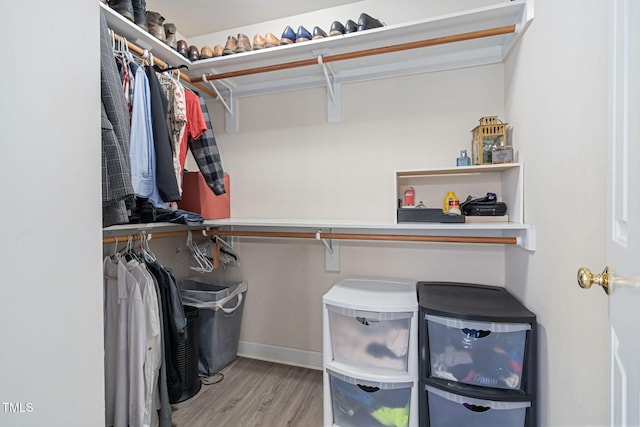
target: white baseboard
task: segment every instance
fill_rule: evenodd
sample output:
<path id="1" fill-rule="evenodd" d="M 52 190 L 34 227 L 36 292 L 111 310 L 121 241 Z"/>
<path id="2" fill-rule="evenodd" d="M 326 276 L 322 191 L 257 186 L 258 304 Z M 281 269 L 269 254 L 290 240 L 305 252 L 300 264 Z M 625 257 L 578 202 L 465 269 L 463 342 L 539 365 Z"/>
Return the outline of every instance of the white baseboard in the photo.
<path id="1" fill-rule="evenodd" d="M 242 341 L 239 341 L 238 352 L 238 356 L 255 359 L 290 365 L 319 370 L 323 370 L 323 357 L 322 352 L 317 352 L 269 345 Z"/>

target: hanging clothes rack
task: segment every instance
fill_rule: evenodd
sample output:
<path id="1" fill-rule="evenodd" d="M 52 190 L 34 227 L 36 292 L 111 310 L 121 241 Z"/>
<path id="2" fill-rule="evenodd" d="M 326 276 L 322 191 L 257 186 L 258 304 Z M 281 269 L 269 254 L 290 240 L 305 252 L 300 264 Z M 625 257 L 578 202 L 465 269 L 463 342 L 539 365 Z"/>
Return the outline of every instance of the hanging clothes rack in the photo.
<path id="1" fill-rule="evenodd" d="M 516 33 L 516 25 L 510 25 L 508 26 L 500 27 L 435 38 L 412 42 L 410 42 L 340 54 L 321 56 L 321 61 L 326 64 L 333 62 L 395 52 L 471 40 L 505 34 Z M 314 58 L 266 66 L 234 71 L 225 73 L 204 75 L 201 77 L 196 77 L 191 80 L 194 84 L 206 81 L 225 79 L 249 75 L 315 65 L 319 64 L 319 58 Z"/>
<path id="2" fill-rule="evenodd" d="M 278 238 L 332 239 L 349 240 L 382 241 L 394 241 L 417 242 L 494 244 L 505 244 L 514 245 L 519 243 L 517 237 L 460 236 L 430 235 L 412 235 L 377 233 L 348 233 L 314 232 L 258 231 L 225 230 L 211 229 L 202 229 L 204 235 L 211 236 L 220 236 Z M 182 231 L 160 232 L 152 234 L 153 238 L 164 238 L 186 236 L 188 235 L 188 230 Z M 120 240 L 116 237 L 103 237 L 103 244 L 115 243 Z M 141 239 L 140 234 L 130 233 L 134 240 Z"/>
<path id="3" fill-rule="evenodd" d="M 198 82 L 182 73 L 177 73 L 183 81 L 214 98 L 216 98 L 217 94 L 206 87 L 200 85 Z M 148 51 L 127 40 L 124 38 L 129 49 L 134 53 L 144 59 L 148 59 Z M 172 67 L 163 61 L 154 56 L 152 65 L 156 65 L 160 67 L 165 71 L 172 71 L 176 70 L 179 72 L 179 69 Z M 115 41 L 119 42 L 123 41 L 123 38 L 114 32 L 113 35 Z"/>
<path id="4" fill-rule="evenodd" d="M 383 233 L 357 233 L 309 232 L 284 232 L 262 231 L 220 230 L 206 230 L 206 235 L 213 236 L 257 237 L 272 238 L 307 238 L 319 240 L 331 239 L 346 240 L 381 241 L 429 242 L 448 243 L 466 243 L 489 244 L 518 244 L 518 237 L 497 237 L 475 236 L 456 236 L 422 235 L 389 234 Z"/>

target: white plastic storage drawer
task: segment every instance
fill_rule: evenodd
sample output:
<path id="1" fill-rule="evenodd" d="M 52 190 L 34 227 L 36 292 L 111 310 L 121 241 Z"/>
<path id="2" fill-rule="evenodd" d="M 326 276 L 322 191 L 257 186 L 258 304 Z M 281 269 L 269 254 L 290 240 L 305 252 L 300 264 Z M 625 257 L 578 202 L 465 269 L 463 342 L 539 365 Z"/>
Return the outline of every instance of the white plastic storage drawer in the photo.
<path id="1" fill-rule="evenodd" d="M 328 314 L 333 360 L 363 369 L 381 369 L 402 372 L 408 372 L 408 359 L 410 336 L 410 326 L 414 312 L 375 312 L 356 310 L 326 304 Z"/>
<path id="2" fill-rule="evenodd" d="M 520 389 L 527 333 L 531 328 L 530 323 L 503 323 L 477 322 L 431 315 L 427 315 L 431 376 L 437 378 L 493 388 L 512 389 Z"/>
<path id="3" fill-rule="evenodd" d="M 426 386 L 426 392 L 428 396 L 429 422 L 429 427 L 474 427 L 478 426 L 497 427 L 521 427 L 525 425 L 526 411 L 531 406 L 531 402 L 503 402 L 471 398 L 447 392 L 430 386 Z"/>
<path id="4" fill-rule="evenodd" d="M 414 386 L 414 382 L 399 382 L 393 383 L 377 382 L 359 379 L 340 374 L 327 369 L 327 373 L 330 379 L 331 399 L 334 425 L 342 427 L 382 427 L 391 425 L 404 426 L 411 425 L 410 410 L 411 394 Z"/>

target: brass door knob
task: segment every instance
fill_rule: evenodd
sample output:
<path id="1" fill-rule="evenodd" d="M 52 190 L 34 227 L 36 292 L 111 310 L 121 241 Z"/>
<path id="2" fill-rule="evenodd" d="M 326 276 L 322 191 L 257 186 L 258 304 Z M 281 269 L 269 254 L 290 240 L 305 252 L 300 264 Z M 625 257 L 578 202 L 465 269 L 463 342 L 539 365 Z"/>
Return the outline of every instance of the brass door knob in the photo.
<path id="1" fill-rule="evenodd" d="M 577 277 L 578 283 L 581 288 L 585 289 L 589 289 L 593 284 L 600 285 L 608 296 L 611 292 L 611 288 L 609 285 L 609 267 L 606 267 L 601 274 L 593 274 L 589 268 L 582 267 L 578 270 Z"/>

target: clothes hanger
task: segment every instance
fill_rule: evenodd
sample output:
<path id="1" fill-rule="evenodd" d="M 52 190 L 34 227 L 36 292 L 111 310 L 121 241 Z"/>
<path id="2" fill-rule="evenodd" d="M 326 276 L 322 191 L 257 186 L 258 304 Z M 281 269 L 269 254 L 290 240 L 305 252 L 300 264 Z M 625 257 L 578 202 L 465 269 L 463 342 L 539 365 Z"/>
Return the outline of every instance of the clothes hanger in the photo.
<path id="1" fill-rule="evenodd" d="M 117 257 L 118 255 L 117 249 L 118 245 L 118 240 L 117 236 L 114 236 L 115 243 L 113 251 L 112 257 Z"/>
<path id="2" fill-rule="evenodd" d="M 157 259 L 155 255 L 151 250 L 149 243 L 153 235 L 149 233 L 149 234 L 143 231 L 140 235 L 141 241 L 141 248 L 148 257 L 155 262 Z"/>
<path id="3" fill-rule="evenodd" d="M 183 69 L 187 69 L 188 71 L 188 66 L 184 65 L 179 65 L 179 66 L 163 68 L 158 65 L 159 64 L 154 64 L 153 66 L 154 70 L 161 73 Z"/>
<path id="4" fill-rule="evenodd" d="M 191 229 L 188 231 L 186 246 L 190 249 L 192 254 L 194 258 L 198 264 L 196 267 L 190 266 L 192 270 L 204 273 L 213 272 L 213 264 L 206 255 L 195 242 L 193 242 Z"/>

